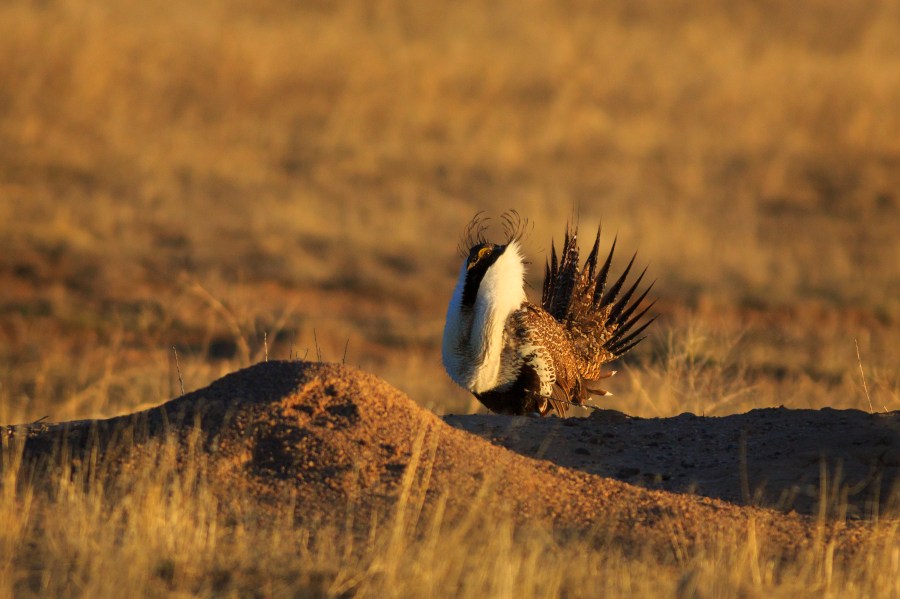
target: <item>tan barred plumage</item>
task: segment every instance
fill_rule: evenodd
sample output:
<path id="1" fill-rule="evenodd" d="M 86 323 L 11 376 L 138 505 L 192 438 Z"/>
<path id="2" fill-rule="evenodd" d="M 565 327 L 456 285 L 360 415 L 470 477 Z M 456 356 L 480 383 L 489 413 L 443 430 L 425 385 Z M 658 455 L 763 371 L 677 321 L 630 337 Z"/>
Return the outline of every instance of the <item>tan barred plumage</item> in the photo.
<path id="1" fill-rule="evenodd" d="M 653 320 L 652 318 L 636 327 L 653 304 L 637 311 L 652 285 L 632 300 L 645 272 L 623 292 L 634 256 L 618 279 L 606 288 L 615 246 L 615 240 L 603 265 L 598 269 L 599 232 L 586 262 L 580 266 L 576 227 L 567 227 L 560 257 L 551 245 L 551 256 L 546 265 L 541 306 L 528 303 L 524 291 L 524 269 L 519 243 L 527 223 L 514 212 L 503 215 L 506 242 L 499 245 L 485 241 L 485 220 L 479 214 L 469 225 L 463 247 L 469 247 L 448 311 L 443 343 L 443 362 L 452 379 L 471 392 L 493 412 L 514 414 L 566 412 L 569 404 L 583 405 L 590 395 L 609 394 L 597 386 L 598 382 L 615 372 L 602 373 L 601 366 L 623 355 L 643 339 L 640 335 Z"/>

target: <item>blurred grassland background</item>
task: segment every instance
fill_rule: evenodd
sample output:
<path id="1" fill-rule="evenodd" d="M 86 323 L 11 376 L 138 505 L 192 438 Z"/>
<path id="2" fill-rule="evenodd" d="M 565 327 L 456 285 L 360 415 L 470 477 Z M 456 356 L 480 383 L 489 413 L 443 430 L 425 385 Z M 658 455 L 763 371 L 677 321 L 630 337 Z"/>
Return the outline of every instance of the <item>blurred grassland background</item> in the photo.
<path id="1" fill-rule="evenodd" d="M 478 405 L 443 374 L 439 348 L 445 310 L 458 271 L 457 240 L 472 215 L 515 208 L 535 224 L 525 244 L 535 300 L 549 244 L 577 209 L 584 247 L 602 218 L 606 248 L 618 232 L 620 269 L 633 249 L 650 265 L 660 316 L 647 341 L 624 360 L 603 405 L 646 417 L 692 412 L 719 415 L 770 405 L 900 410 L 900 4 L 892 0 L 692 0 L 304 1 L 274 0 L 3 0 L 0 4 L 0 424 L 108 416 L 154 405 L 260 359 L 341 359 L 380 375 L 437 413 L 474 411 Z M 23 483 L 14 447 L 3 441 L 0 493 L 0 596 L 155 596 L 572 597 L 619 596 L 740 597 L 898 597 L 897 519 L 877 520 L 846 556 L 822 536 L 796 556 L 755 534 L 717 521 L 722 540 L 690 549 L 676 519 L 671 526 L 673 555 L 666 559 L 613 545 L 522 533 L 490 516 L 465 529 L 452 522 L 421 537 L 387 524 L 368 546 L 294 526 L 292 505 L 276 523 L 255 516 L 252 504 L 237 522 L 223 517 L 201 457 L 183 467 L 164 451 L 136 476 L 86 483 L 64 471 L 48 493 Z"/>
<path id="2" fill-rule="evenodd" d="M 458 271 L 457 240 L 474 212 L 516 209 L 535 223 L 525 243 L 535 301 L 551 236 L 559 241 L 566 221 L 577 209 L 584 247 L 602 218 L 606 245 L 618 233 L 620 269 L 635 248 L 656 282 L 661 317 L 648 340 L 625 360 L 606 405 L 637 415 L 722 414 L 764 406 L 900 409 L 900 5 L 890 0 L 781 2 L 765 0 L 619 1 L 381 2 L 5 0 L 0 9 L 0 423 L 114 415 L 158 403 L 194 388 L 255 360 L 300 357 L 342 360 L 378 374 L 437 412 L 475 410 L 477 404 L 450 383 L 439 362 L 444 312 Z M 862 385 L 855 342 L 867 377 L 868 399 Z"/>

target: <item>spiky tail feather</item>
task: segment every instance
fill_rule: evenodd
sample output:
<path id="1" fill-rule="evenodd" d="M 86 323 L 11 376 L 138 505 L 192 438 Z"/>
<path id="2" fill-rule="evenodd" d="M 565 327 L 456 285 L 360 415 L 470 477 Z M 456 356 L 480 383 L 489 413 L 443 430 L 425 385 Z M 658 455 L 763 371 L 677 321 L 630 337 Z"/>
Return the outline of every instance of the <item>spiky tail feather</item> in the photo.
<path id="1" fill-rule="evenodd" d="M 623 293 L 623 289 L 636 257 L 635 252 L 622 274 L 606 289 L 616 244 L 615 238 L 603 265 L 597 271 L 600 234 L 599 228 L 591 251 L 583 265 L 579 269 L 579 252 L 577 244 L 577 226 L 567 226 L 560 257 L 556 253 L 555 244 L 551 244 L 551 255 L 546 264 L 541 306 L 566 328 L 575 351 L 579 372 L 586 382 L 595 382 L 604 377 L 600 366 L 625 354 L 646 337 L 640 335 L 657 316 L 641 321 L 656 301 L 637 311 L 653 286 L 653 282 L 635 298 L 634 297 L 646 273 L 646 267 Z M 585 386 L 590 391 L 596 388 Z"/>

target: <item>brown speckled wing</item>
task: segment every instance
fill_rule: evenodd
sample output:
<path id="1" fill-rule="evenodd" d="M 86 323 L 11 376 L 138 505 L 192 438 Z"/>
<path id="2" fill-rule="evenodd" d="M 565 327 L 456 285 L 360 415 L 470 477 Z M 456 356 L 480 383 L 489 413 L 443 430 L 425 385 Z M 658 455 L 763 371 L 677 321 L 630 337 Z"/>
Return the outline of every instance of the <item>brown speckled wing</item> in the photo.
<path id="1" fill-rule="evenodd" d="M 542 382 L 546 384 L 541 394 L 550 399 L 550 405 L 561 415 L 565 415 L 568 405 L 557 400 L 578 401 L 570 398 L 572 389 L 579 386 L 579 376 L 576 358 L 569 335 L 564 327 L 550 314 L 540 307 L 526 302 L 518 313 L 520 333 L 527 342 L 524 347 L 528 348 L 525 352 L 534 354 L 532 361 L 539 372 L 548 371 L 550 376 L 542 375 Z"/>

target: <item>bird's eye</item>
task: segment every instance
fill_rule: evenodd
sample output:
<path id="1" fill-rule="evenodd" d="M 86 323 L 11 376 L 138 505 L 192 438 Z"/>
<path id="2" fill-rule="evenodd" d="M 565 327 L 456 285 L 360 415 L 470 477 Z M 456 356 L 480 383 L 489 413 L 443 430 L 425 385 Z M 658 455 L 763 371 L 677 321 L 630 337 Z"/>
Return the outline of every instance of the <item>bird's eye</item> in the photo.
<path id="1" fill-rule="evenodd" d="M 470 269 L 477 264 L 483 259 L 489 256 L 492 252 L 492 248 L 490 246 L 486 246 L 478 249 L 477 253 L 473 250 L 469 257 L 467 269 Z"/>

